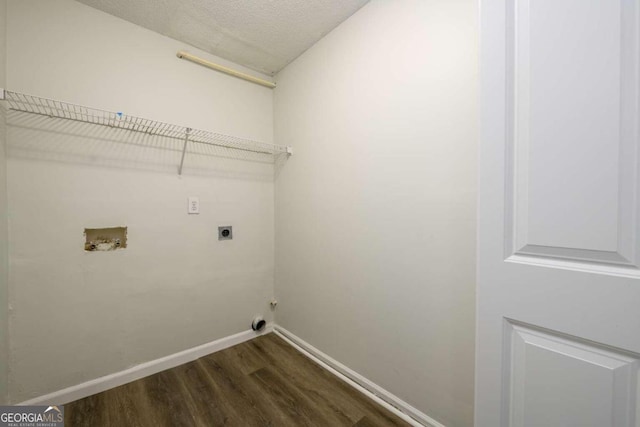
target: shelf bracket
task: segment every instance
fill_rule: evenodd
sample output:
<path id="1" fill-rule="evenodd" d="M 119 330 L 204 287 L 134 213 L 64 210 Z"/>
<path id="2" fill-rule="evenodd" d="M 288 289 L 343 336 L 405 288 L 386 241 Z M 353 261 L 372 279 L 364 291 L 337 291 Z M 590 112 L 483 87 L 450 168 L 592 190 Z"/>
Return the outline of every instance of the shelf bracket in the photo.
<path id="1" fill-rule="evenodd" d="M 178 175 L 182 175 L 183 166 L 186 153 L 187 146 L 189 138 L 189 135 L 191 131 L 191 128 L 187 128 L 186 131 L 184 140 L 184 144 L 182 153 L 181 160 L 178 173 L 180 174 Z"/>

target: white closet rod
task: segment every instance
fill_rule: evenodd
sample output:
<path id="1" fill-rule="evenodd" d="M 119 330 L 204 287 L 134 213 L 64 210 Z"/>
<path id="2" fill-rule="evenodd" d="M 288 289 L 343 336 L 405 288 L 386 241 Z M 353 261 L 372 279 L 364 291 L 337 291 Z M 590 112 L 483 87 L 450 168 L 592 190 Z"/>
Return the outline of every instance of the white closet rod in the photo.
<path id="1" fill-rule="evenodd" d="M 179 58 L 184 59 L 215 70 L 225 73 L 229 75 L 249 81 L 269 88 L 275 88 L 276 84 L 272 82 L 252 76 L 218 64 L 198 57 L 183 51 L 179 51 L 176 56 Z"/>

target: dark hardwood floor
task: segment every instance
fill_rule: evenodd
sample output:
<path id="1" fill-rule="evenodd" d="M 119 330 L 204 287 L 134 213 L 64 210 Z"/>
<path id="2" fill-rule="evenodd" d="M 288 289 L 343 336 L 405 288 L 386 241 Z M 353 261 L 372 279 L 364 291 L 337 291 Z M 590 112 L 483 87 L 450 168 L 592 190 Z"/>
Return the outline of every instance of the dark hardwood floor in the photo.
<path id="1" fill-rule="evenodd" d="M 192 362 L 65 405 L 65 423 L 66 427 L 79 426 L 339 426 L 407 426 L 408 424 L 311 361 L 274 334 L 268 334 Z"/>

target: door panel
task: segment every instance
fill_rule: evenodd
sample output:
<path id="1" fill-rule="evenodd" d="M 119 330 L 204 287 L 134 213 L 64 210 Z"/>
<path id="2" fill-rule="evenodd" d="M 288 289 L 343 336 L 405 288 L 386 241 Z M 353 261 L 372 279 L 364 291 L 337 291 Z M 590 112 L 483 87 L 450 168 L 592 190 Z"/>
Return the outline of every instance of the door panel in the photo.
<path id="1" fill-rule="evenodd" d="M 587 261 L 580 267 L 597 270 L 600 264 L 619 266 L 621 274 L 638 275 L 637 230 L 638 109 L 637 22 L 627 17 L 637 15 L 638 1 L 568 0 L 517 0 L 507 2 L 506 43 L 508 47 L 506 65 L 507 176 L 506 255 L 535 256 L 537 264 L 548 258 L 556 260 Z"/>
<path id="2" fill-rule="evenodd" d="M 476 362 L 476 426 L 581 427 L 640 427 L 638 380 L 640 350 L 640 227 L 639 142 L 640 98 L 638 93 L 640 0 L 481 0 L 481 132 L 478 225 L 477 351 Z"/>
<path id="3" fill-rule="evenodd" d="M 506 325 L 508 356 L 505 366 L 505 377 L 509 382 L 505 417 L 510 420 L 509 425 L 516 427 L 612 425 L 634 427 L 635 423 L 638 397 L 637 390 L 639 369 L 638 356 L 546 330 L 507 321 Z"/>

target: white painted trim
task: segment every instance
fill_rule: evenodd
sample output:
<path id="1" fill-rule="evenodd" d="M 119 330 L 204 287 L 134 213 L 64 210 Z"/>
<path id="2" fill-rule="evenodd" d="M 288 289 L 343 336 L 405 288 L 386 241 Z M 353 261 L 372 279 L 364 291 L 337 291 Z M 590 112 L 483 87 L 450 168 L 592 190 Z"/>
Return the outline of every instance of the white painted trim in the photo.
<path id="1" fill-rule="evenodd" d="M 19 403 L 17 405 L 35 405 L 64 404 L 98 393 L 108 390 L 162 371 L 190 362 L 199 358 L 250 340 L 258 336 L 273 332 L 282 338 L 303 354 L 365 395 L 415 427 L 446 427 L 386 390 L 330 357 L 287 330 L 277 325 L 268 324 L 264 331 L 257 333 L 250 330 L 226 337 L 164 357 L 137 365 L 127 369 Z"/>
<path id="2" fill-rule="evenodd" d="M 195 360 L 204 356 L 250 340 L 258 336 L 271 332 L 273 328 L 273 324 L 268 324 L 263 331 L 258 333 L 252 330 L 248 330 L 164 357 L 137 365 L 122 371 L 95 379 L 32 399 L 17 404 L 20 405 L 45 405 L 55 404 L 60 405 L 74 401 L 139 379 Z"/>
<path id="3" fill-rule="evenodd" d="M 282 338 L 303 354 L 365 395 L 415 427 L 445 427 L 445 426 L 366 378 L 322 352 L 284 328 L 275 324 L 273 330 L 275 334 Z"/>

